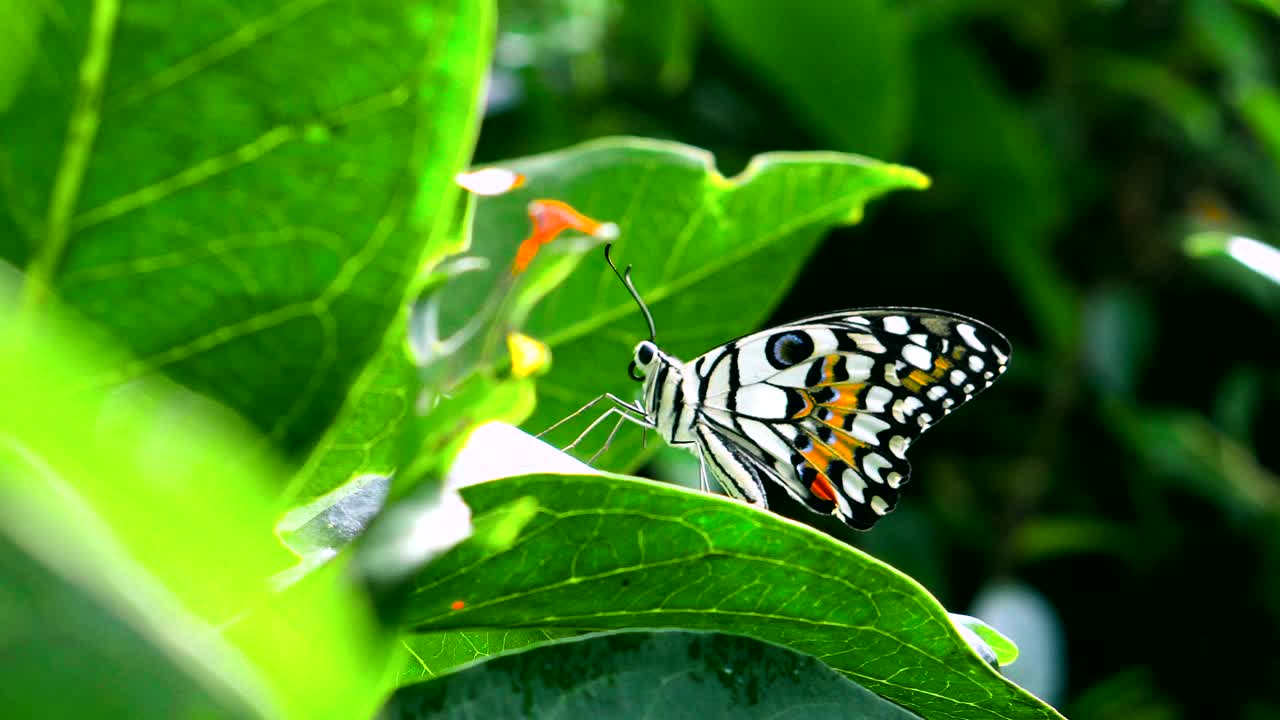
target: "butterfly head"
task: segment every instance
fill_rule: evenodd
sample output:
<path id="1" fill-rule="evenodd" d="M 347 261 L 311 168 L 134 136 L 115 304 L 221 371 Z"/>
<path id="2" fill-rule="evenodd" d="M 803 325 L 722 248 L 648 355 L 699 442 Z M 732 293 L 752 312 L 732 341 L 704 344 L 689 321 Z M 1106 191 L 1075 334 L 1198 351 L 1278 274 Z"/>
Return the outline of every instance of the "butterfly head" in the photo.
<path id="1" fill-rule="evenodd" d="M 635 381 L 643 381 L 649 376 L 661 353 L 652 341 L 646 340 L 639 343 L 635 349 L 632 361 L 628 369 L 628 373 Z"/>

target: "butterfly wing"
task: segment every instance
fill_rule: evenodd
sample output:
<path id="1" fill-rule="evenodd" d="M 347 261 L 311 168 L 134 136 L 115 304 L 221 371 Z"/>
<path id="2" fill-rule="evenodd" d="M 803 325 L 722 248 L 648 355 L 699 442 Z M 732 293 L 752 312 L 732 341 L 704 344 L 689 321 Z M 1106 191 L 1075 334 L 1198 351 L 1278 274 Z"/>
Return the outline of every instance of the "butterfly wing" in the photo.
<path id="1" fill-rule="evenodd" d="M 731 481 L 738 496 L 757 502 L 761 482 L 777 481 L 791 496 L 817 512 L 834 513 L 853 528 L 867 529 L 897 505 L 900 487 L 911 475 L 905 451 L 924 431 L 992 384 L 1006 368 L 1011 350 L 1005 337 L 981 322 L 956 314 L 913 308 L 875 308 L 814 317 L 744 337 L 713 350 L 688 364 L 699 380 L 697 431 L 704 457 L 720 482 Z"/>

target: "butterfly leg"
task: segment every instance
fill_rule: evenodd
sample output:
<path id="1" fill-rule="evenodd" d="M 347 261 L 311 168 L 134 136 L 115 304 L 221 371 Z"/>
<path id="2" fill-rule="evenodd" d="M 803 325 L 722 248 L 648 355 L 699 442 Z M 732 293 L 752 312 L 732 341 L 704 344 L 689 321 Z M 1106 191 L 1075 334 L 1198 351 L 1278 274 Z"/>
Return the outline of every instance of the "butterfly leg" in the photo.
<path id="1" fill-rule="evenodd" d="M 636 405 L 627 402 L 610 393 L 606 393 L 595 398 L 578 409 L 537 434 L 539 438 L 553 431 L 565 423 L 592 408 L 602 401 L 611 401 L 616 407 L 611 409 L 624 408 L 629 411 L 644 415 L 643 409 Z"/>
<path id="2" fill-rule="evenodd" d="M 618 415 L 618 423 L 610 433 L 602 452 L 612 440 L 622 422 L 626 420 L 646 428 L 653 427 L 647 420 L 635 416 L 630 413 L 631 408 L 611 407 L 597 418 L 569 444 L 561 448 L 566 451 L 575 447 L 598 426 L 612 416 Z"/>
<path id="3" fill-rule="evenodd" d="M 596 453 L 592 455 L 586 464 L 593 465 L 598 458 L 610 447 L 618 431 L 628 416 L 624 413 L 619 412 L 619 417 L 606 439 L 604 443 Z"/>

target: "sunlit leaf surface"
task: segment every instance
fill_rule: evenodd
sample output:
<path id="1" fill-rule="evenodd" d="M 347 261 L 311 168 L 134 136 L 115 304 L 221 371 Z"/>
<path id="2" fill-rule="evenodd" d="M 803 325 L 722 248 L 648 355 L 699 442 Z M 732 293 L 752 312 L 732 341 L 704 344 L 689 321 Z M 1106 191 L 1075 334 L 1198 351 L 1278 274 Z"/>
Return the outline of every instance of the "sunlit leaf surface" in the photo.
<path id="1" fill-rule="evenodd" d="M 406 623 L 419 633 L 444 634 L 435 653 L 418 654 L 421 675 L 433 675 L 448 669 L 447 663 L 466 659 L 460 642 L 479 633 L 497 649 L 541 640 L 536 631 L 558 632 L 663 627 L 747 634 L 814 656 L 849 678 L 925 717 L 1057 718 L 1056 712 L 1007 681 L 968 647 L 941 606 L 918 584 L 869 556 L 778 516 L 718 497 L 634 479 L 587 476 L 531 476 L 483 483 L 463 491 L 478 518 L 513 497 L 530 496 L 538 502 L 538 515 L 505 552 L 491 553 L 465 543 L 419 576 Z M 498 630 L 515 631 L 499 640 Z"/>

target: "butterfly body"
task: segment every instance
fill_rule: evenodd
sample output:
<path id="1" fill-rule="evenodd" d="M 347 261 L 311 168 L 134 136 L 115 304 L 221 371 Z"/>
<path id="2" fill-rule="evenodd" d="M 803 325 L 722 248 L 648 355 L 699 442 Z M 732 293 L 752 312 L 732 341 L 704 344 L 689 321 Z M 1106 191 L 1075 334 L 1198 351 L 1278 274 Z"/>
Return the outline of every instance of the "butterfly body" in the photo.
<path id="1" fill-rule="evenodd" d="M 880 308 L 840 312 L 811 318 L 739 338 L 686 363 L 660 350 L 651 340 L 636 346 L 632 376 L 643 381 L 642 402 L 624 409 L 643 417 L 631 419 L 655 429 L 669 445 L 690 450 L 730 495 L 754 504 L 767 505 L 767 488 L 772 482 L 815 512 L 834 514 L 853 528 L 867 529 L 896 506 L 901 486 L 911 474 L 905 450 L 925 430 L 995 381 L 1007 366 L 1011 349 L 1002 335 L 979 321 L 947 312 L 909 308 Z"/>

